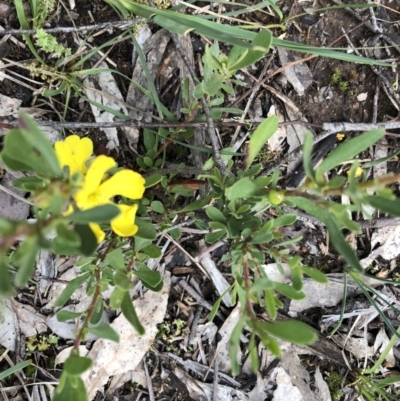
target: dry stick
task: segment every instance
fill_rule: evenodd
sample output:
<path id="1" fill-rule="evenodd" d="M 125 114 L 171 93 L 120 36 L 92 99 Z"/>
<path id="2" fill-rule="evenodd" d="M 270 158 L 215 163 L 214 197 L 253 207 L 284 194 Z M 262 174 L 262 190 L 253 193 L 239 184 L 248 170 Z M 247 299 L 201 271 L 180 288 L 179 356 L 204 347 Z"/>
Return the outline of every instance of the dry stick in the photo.
<path id="1" fill-rule="evenodd" d="M 217 401 L 219 400 L 218 395 L 219 374 L 219 365 L 220 363 L 219 354 L 217 354 L 214 364 L 214 373 L 213 386 L 213 390 L 212 401 Z"/>
<path id="2" fill-rule="evenodd" d="M 373 108 L 372 123 L 377 123 L 378 111 L 378 102 L 380 90 L 379 76 L 376 80 L 376 85 L 375 92 L 373 100 Z"/>
<path id="3" fill-rule="evenodd" d="M 152 382 L 151 378 L 149 374 L 147 365 L 146 361 L 147 353 L 146 355 L 143 359 L 143 363 L 145 374 L 147 381 L 148 389 L 148 393 L 150 401 L 155 401 L 155 399 Z"/>
<path id="4" fill-rule="evenodd" d="M 378 218 L 370 220 L 353 221 L 359 225 L 361 229 L 379 228 L 383 227 L 392 226 L 396 226 L 400 225 L 400 218 L 387 218 Z M 299 220 L 305 222 L 309 222 L 315 225 L 325 226 L 323 223 L 313 216 L 301 211 L 293 209 L 285 206 L 281 209 L 286 213 L 292 213 L 296 214 Z"/>
<path id="5" fill-rule="evenodd" d="M 209 136 L 211 141 L 212 148 L 215 161 L 221 169 L 222 173 L 226 171 L 226 167 L 223 161 L 222 161 L 219 149 L 218 139 L 216 135 L 215 130 L 214 124 L 212 118 L 210 109 L 204 96 L 202 96 L 201 99 L 202 104 L 206 118 Z M 191 63 L 183 49 L 179 41 L 178 35 L 171 32 L 171 37 L 174 43 L 177 50 L 181 56 L 194 82 L 198 82 L 197 76 Z"/>
<path id="6" fill-rule="evenodd" d="M 400 129 L 400 121 L 388 121 L 390 122 L 372 123 L 349 123 L 345 122 L 325 123 L 321 126 L 327 135 L 329 135 L 340 132 L 357 131 L 366 131 L 374 129 L 383 128 L 386 130 L 393 129 Z"/>
<path id="7" fill-rule="evenodd" d="M 67 122 L 49 121 L 38 119 L 34 120 L 38 125 L 45 126 L 51 126 L 57 128 L 61 128 L 77 130 L 78 129 L 99 128 L 124 127 L 151 128 L 168 127 L 203 127 L 207 125 L 207 122 L 155 122 L 147 123 L 133 120 L 110 122 Z M 248 123 L 243 123 L 231 120 L 232 121 L 213 121 L 213 125 L 224 126 L 228 126 L 247 125 Z M 9 125 L 3 128 L 16 128 L 18 124 L 7 124 Z"/>
<path id="8" fill-rule="evenodd" d="M 133 26 L 140 22 L 146 19 L 141 18 L 139 19 L 127 20 L 111 22 L 102 23 L 91 25 L 76 27 L 59 27 L 55 28 L 43 29 L 46 33 L 67 33 L 85 31 L 91 30 L 92 31 L 104 29 L 113 27 L 119 29 L 125 29 L 129 27 Z M 38 30 L 30 29 L 6 29 L 0 31 L 0 37 L 8 35 L 13 35 L 36 34 Z"/>
<path id="9" fill-rule="evenodd" d="M 189 344 L 192 344 L 194 340 L 196 333 L 196 329 L 198 325 L 201 315 L 201 314 L 203 311 L 203 306 L 199 305 L 198 306 L 195 312 L 191 326 L 190 330 L 189 340 Z"/>
<path id="10" fill-rule="evenodd" d="M 382 33 L 383 31 L 381 27 L 378 27 L 376 17 L 374 11 L 375 10 L 371 7 L 370 6 L 369 10 L 371 17 L 372 24 L 372 28 L 373 28 L 375 32 Z M 367 0 L 368 5 L 369 4 L 372 4 L 372 2 L 371 0 Z"/>
<path id="11" fill-rule="evenodd" d="M 185 280 L 181 280 L 177 283 L 183 289 L 193 298 L 203 307 L 209 310 L 210 311 L 212 310 L 212 306 L 209 302 L 205 300 L 203 296 L 193 289 L 193 287 L 188 284 Z"/>
<path id="12" fill-rule="evenodd" d="M 375 30 L 375 27 L 369 22 L 364 20 L 362 16 L 358 13 L 352 9 L 346 7 L 345 10 L 352 15 L 359 21 L 363 23 L 367 29 L 374 33 L 379 33 L 379 31 Z M 340 0 L 331 0 L 338 5 L 346 5 Z"/>

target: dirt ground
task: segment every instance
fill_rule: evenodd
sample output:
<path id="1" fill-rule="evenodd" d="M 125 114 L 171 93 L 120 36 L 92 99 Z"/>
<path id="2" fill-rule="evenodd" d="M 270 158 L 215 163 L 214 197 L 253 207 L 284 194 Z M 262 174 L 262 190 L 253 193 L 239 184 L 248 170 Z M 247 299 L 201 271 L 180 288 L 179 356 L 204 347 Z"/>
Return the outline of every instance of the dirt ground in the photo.
<path id="1" fill-rule="evenodd" d="M 339 331 L 340 341 L 327 335 L 335 324 L 326 321 L 322 316 L 340 314 L 341 303 L 311 306 L 297 311 L 297 317 L 321 333 L 317 345 L 302 350 L 292 349 L 288 355 L 304 368 L 301 385 L 292 378 L 297 374 L 288 368 L 289 361 L 271 362 L 265 350 L 260 350 L 262 362 L 261 379 L 247 368 L 236 378 L 220 377 L 220 384 L 232 390 L 230 395 L 210 398 L 214 374 L 207 371 L 212 365 L 222 333 L 208 337 L 208 310 L 176 284 L 183 279 L 198 289 L 205 301 L 213 304 L 218 296 L 213 284 L 186 255 L 195 255 L 199 250 L 198 242 L 204 237 L 199 234 L 186 234 L 180 244 L 184 250 L 173 244 L 166 252 L 161 263 L 173 276 L 166 314 L 156 339 L 145 359 L 148 370 L 147 377 L 137 376 L 108 391 L 110 383 L 105 386 L 105 394 L 98 393 L 95 400 L 224 400 L 279 401 L 276 377 L 269 376 L 279 362 L 300 389 L 306 382 L 308 391 L 315 390 L 317 369 L 330 385 L 331 399 L 311 392 L 308 401 L 357 400 L 356 386 L 348 387 L 347 393 L 341 393 L 333 383 L 333 377 L 349 375 L 348 383 L 357 379 L 356 373 L 363 363 L 352 351 L 346 351 L 348 360 L 344 360 L 341 353 L 356 316 L 352 311 L 366 309 L 370 306 L 365 296 L 354 290 L 349 296 L 345 312 L 350 313 Z M 332 122 L 370 123 L 397 120 L 400 115 L 397 68 L 375 68 L 379 74 L 368 65 L 356 64 L 319 57 L 303 62 L 311 81 L 302 94 L 295 88 L 284 72 L 274 76 L 259 87 L 249 108 L 248 117 L 256 122 L 264 119 L 273 105 L 283 122 L 298 120 L 316 135 L 322 133 L 322 124 Z M 341 28 L 347 32 L 354 47 L 376 47 L 372 50 L 359 50 L 364 56 L 379 60 L 389 59 L 398 64 L 400 36 L 400 8 L 396 0 L 382 0 L 376 19 L 382 28 L 381 38 L 344 8 L 302 15 L 286 25 L 286 32 L 274 27 L 274 36 L 285 34 L 286 39 L 313 46 L 348 48 L 348 43 Z M 328 273 L 341 274 L 343 261 L 330 246 L 325 230 L 311 221 L 300 220 L 283 234 L 291 238 L 300 234 L 304 237 L 292 250 L 301 254 L 307 264 Z M 100 0 L 81 0 L 72 11 L 67 4 L 60 4 L 57 13 L 45 28 L 80 26 L 116 21 L 120 18 L 109 5 Z M 42 120 L 60 121 L 65 101 L 63 93 L 50 100 L 19 83 L 6 78 L 0 82 L 0 94 L 19 100 L 23 109 L 40 108 Z M 133 146 L 122 131 L 118 131 L 120 147 L 109 150 L 109 139 L 101 128 L 67 130 L 90 137 L 95 142 L 95 153 L 112 155 L 123 166 L 141 171 L 136 161 L 137 155 L 143 156 L 145 151 L 142 138 Z M 162 102 L 173 114 L 178 115 L 181 95 L 181 80 L 178 67 L 172 62 L 174 45 L 169 41 L 162 63 L 154 78 Z M 41 352 L 36 346 L 30 356 L 38 366 L 37 370 L 24 378 L 26 383 L 52 381 L 60 375 L 60 370 L 54 366 L 55 356 L 72 341 L 62 339 Z M 126 39 L 112 47 L 106 55 L 120 73 L 131 76 L 134 70 L 132 60 L 133 44 Z M 384 240 L 371 240 L 375 229 L 369 228 L 357 236 L 350 234 L 347 239 L 353 245 L 361 259 L 367 258 L 373 251 L 384 245 Z M 303 13 L 309 8 L 317 9 L 333 5 L 331 0 L 300 1 L 294 0 L 278 0 L 277 4 L 287 18 Z M 279 165 L 284 176 L 290 176 L 285 158 L 292 148 L 286 136 L 275 149 L 265 149 L 265 172 L 275 163 Z M 17 43 L 7 39 L 7 48 L 0 48 L 0 58 L 4 63 L 33 61 L 28 47 L 22 48 L 22 38 L 16 35 Z M 46 294 L 40 294 L 32 288 L 22 291 L 15 299 L 48 317 L 55 313 L 47 308 Z M 77 96 L 72 96 L 65 121 L 94 122 L 95 118 L 90 107 Z M 269 56 L 237 76 L 244 82 L 242 87 L 235 87 L 235 92 L 225 106 L 232 104 L 255 83 L 251 77 L 258 78 Z M 397 280 L 399 268 L 399 253 L 388 261 L 383 250 L 374 260 L 378 270 L 371 273 Z M 172 144 L 166 152 L 166 161 L 172 163 L 185 162 L 187 166 L 196 167 L 192 152 Z M 6 2 L 0 2 L 0 24 L 4 29 L 20 28 L 14 7 Z M 210 253 L 211 259 L 227 280 L 231 280 L 229 264 L 220 261 L 226 249 L 220 247 Z M 206 40 L 192 35 L 193 57 L 198 74 Z M 376 317 L 368 324 L 368 348 L 372 347 L 383 326 L 381 319 Z M 242 17 L 250 21 L 262 22 L 265 26 L 278 23 L 275 16 L 257 11 Z M 382 147 L 390 153 L 399 149 L 399 130 L 390 130 Z M 233 309 L 223 306 L 213 326 L 218 331 L 224 326 Z M 116 31 L 106 30 L 94 37 L 90 45 L 96 47 L 117 35 Z M 221 127 L 219 132 L 224 146 L 228 147 L 236 127 Z M 113 75 L 124 100 L 129 92 L 129 82 L 120 75 Z M 69 33 L 56 34 L 58 41 L 75 50 L 78 46 Z M 275 52 L 266 71 L 269 75 L 282 66 L 279 52 Z M 29 399 L 19 388 L 2 399 L 15 401 Z M 399 352 L 395 346 L 393 364 L 386 367 L 395 373 L 400 369 Z M 203 328 L 196 345 L 187 343 L 197 325 Z M 396 98 L 387 94 L 382 85 L 382 76 L 391 84 Z M 29 79 L 27 71 L 17 66 L 8 66 L 9 70 Z M 387 171 L 399 171 L 398 157 L 387 163 Z M 18 386 L 15 376 L 3 381 L 2 387 Z M 356 348 L 364 340 L 362 330 L 356 328 L 357 341 L 352 346 Z M 398 315 L 391 310 L 387 316 L 394 326 L 398 326 Z M 166 205 L 177 210 L 185 205 L 182 197 L 176 203 Z M 293 312 L 293 307 L 286 301 L 282 316 Z M 234 104 L 244 110 L 249 97 Z M 363 10 L 360 18 L 370 22 L 369 11 Z M 375 157 L 371 151 L 359 156 L 361 160 Z M 288 60 L 309 55 L 291 53 Z M 194 175 L 189 176 L 181 174 L 179 180 L 196 179 Z M 0 115 L 0 123 L 7 123 L 9 115 Z M 157 200 L 168 202 L 163 196 L 154 191 Z M 2 5 L 10 6 L 10 12 L 2 14 Z M 244 341 L 242 347 L 243 363 L 247 354 Z M 44 56 L 49 66 L 55 63 L 54 59 Z M 398 48 L 392 47 L 382 35 L 390 39 Z M 0 370 L 9 366 L 0 360 Z M 220 369 L 228 377 L 230 369 Z M 257 385 L 265 387 L 257 394 Z M 188 362 L 197 363 L 195 370 Z M 159 29 L 151 24 L 153 33 Z M 358 1 L 346 0 L 347 5 Z M 198 383 L 206 383 L 207 390 Z M 206 137 L 204 145 L 210 146 Z M 394 230 L 389 236 L 398 235 Z M 396 288 L 391 290 L 398 297 Z"/>

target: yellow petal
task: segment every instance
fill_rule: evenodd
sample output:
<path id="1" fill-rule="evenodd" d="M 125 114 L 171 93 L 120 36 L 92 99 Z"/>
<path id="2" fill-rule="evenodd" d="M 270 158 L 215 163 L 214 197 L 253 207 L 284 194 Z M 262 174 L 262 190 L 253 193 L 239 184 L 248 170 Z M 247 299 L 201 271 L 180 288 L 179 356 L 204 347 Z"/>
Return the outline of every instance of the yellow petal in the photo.
<path id="1" fill-rule="evenodd" d="M 100 226 L 98 224 L 94 223 L 89 223 L 89 226 L 93 232 L 96 237 L 98 243 L 102 242 L 104 240 L 105 236 L 105 232 L 101 230 Z"/>
<path id="2" fill-rule="evenodd" d="M 138 205 L 117 205 L 121 212 L 118 216 L 111 221 L 111 227 L 114 232 L 118 235 L 124 237 L 131 236 L 136 234 L 138 230 L 138 226 L 134 224 L 137 208 L 138 210 Z"/>
<path id="3" fill-rule="evenodd" d="M 89 195 L 95 195 L 101 197 L 101 195 L 98 190 L 106 172 L 117 164 L 113 158 L 104 155 L 100 155 L 94 159 L 89 168 L 86 175 L 84 184 L 83 191 Z M 98 199 L 98 203 L 103 203 L 112 197 L 102 197 Z"/>
<path id="4" fill-rule="evenodd" d="M 59 141 L 55 143 L 55 149 L 58 159 L 62 168 L 64 166 L 69 166 L 71 175 L 77 172 L 86 173 L 86 162 L 91 156 L 93 152 L 93 145 L 92 141 L 88 138 L 81 138 L 76 135 L 70 135 L 63 141 Z"/>
<path id="5" fill-rule="evenodd" d="M 140 174 L 135 172 L 131 170 L 123 170 L 118 172 L 110 178 L 103 183 L 101 185 L 98 191 L 100 196 L 104 198 L 110 199 L 118 195 L 123 196 L 130 199 L 142 199 L 145 189 L 145 180 Z"/>

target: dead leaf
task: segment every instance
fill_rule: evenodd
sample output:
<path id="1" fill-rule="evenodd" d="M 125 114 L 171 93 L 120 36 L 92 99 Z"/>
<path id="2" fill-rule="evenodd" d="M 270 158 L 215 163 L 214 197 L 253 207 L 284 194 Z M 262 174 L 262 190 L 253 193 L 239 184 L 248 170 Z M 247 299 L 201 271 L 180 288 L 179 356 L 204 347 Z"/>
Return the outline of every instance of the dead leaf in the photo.
<path id="1" fill-rule="evenodd" d="M 93 361 L 93 365 L 89 372 L 85 373 L 83 377 L 88 393 L 89 400 L 93 399 L 100 388 L 109 381 L 110 376 L 118 375 L 133 369 L 139 364 L 153 342 L 157 333 L 157 325 L 163 321 L 166 312 L 167 304 L 170 288 L 170 274 L 165 272 L 163 289 L 158 293 L 147 291 L 142 299 L 137 299 L 134 304 L 138 317 L 146 332 L 143 336 L 139 336 L 132 326 L 122 314 L 110 325 L 117 331 L 120 336 L 120 342 L 117 343 L 102 339 L 97 340 L 88 355 Z"/>

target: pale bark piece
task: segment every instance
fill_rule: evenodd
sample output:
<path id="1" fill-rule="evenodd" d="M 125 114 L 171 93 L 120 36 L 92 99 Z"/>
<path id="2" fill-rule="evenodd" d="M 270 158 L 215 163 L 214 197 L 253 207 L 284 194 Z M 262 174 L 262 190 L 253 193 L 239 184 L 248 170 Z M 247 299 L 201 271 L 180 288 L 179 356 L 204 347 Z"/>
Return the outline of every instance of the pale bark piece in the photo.
<path id="1" fill-rule="evenodd" d="M 304 399 L 300 391 L 297 387 L 292 384 L 290 376 L 286 373 L 284 369 L 278 367 L 278 371 L 276 373 L 276 380 L 277 388 L 274 393 L 273 401 L 303 401 Z"/>
<path id="2" fill-rule="evenodd" d="M 385 327 L 381 327 L 376 337 L 374 345 L 374 355 L 378 355 L 384 351 L 390 341 L 390 340 L 386 333 Z M 395 358 L 393 348 L 392 346 L 391 348 L 385 359 L 386 362 L 393 366 L 395 365 Z"/>
<path id="3" fill-rule="evenodd" d="M 16 336 L 22 334 L 27 337 L 33 336 L 47 331 L 47 327 L 45 323 L 45 316 L 35 311 L 35 309 L 28 305 L 24 305 L 11 298 L 7 300 L 0 300 L 0 345 L 15 352 L 17 340 Z"/>
<path id="4" fill-rule="evenodd" d="M 0 117 L 6 117 L 12 115 L 17 115 L 19 108 L 23 101 L 3 95 L 0 94 Z"/>
<path id="5" fill-rule="evenodd" d="M 279 371 L 276 378 L 278 387 L 274 394 L 273 401 L 300 401 L 304 400 L 311 401 L 321 401 L 310 388 L 310 377 L 309 373 L 301 364 L 299 356 L 292 349 L 285 353 L 284 351 L 280 363 L 285 372 Z M 300 392 L 301 397 L 298 398 Z"/>
<path id="6" fill-rule="evenodd" d="M 289 316 L 296 317 L 298 313 L 313 307 L 326 307 L 335 306 L 343 299 L 343 288 L 344 286 L 342 274 L 331 274 L 327 275 L 329 280 L 329 284 L 324 284 L 318 283 L 310 279 L 303 280 L 303 290 L 306 295 L 305 299 L 298 301 L 291 301 L 289 312 Z M 347 294 L 348 298 L 354 297 L 362 292 L 353 280 L 349 279 L 348 280 Z M 378 286 L 383 284 L 380 281 L 366 277 L 363 278 L 364 282 L 372 286 Z"/>
<path id="7" fill-rule="evenodd" d="M 379 256 L 386 260 L 394 260 L 400 253 L 400 226 L 390 226 L 376 229 L 372 236 L 371 241 L 371 248 L 374 250 L 365 258 L 360 261 L 361 265 L 365 268 L 373 264 L 373 263 Z M 378 248 L 374 249 L 377 244 L 381 244 Z"/>
<path id="8" fill-rule="evenodd" d="M 135 369 L 122 374 L 116 375 L 112 378 L 105 395 L 110 395 L 110 399 L 113 393 L 129 381 L 145 388 L 147 387 L 147 380 L 145 372 L 143 366 L 143 364 L 139 364 Z"/>
<path id="9" fill-rule="evenodd" d="M 219 371 L 226 373 L 230 373 L 230 368 L 231 366 L 229 356 L 229 349 L 230 345 L 229 341 L 233 330 L 237 324 L 241 317 L 241 309 L 239 304 L 233 310 L 222 326 L 218 332 L 220 334 L 221 338 L 218 344 L 217 352 L 220 358 Z M 242 357 L 242 353 L 239 346 L 238 351 L 237 360 L 241 361 Z"/>
<path id="10" fill-rule="evenodd" d="M 140 60 L 138 60 L 132 75 L 132 82 L 129 87 L 126 102 L 139 110 L 129 110 L 129 116 L 137 121 L 151 122 L 152 120 L 153 101 L 148 98 L 135 84 L 136 83 L 149 90 L 149 88 L 145 74 Z M 167 45 L 170 39 L 170 34 L 165 30 L 163 29 L 156 32 L 156 33 L 146 40 L 142 47 L 142 51 L 146 56 L 147 66 L 152 77 L 155 77 L 157 73 Z"/>
<path id="11" fill-rule="evenodd" d="M 298 94 L 300 96 L 304 95 L 305 90 L 312 84 L 313 80 L 313 75 L 308 67 L 305 63 L 301 63 L 285 68 L 282 73 L 287 77 L 287 79 L 292 85 L 294 89 Z M 295 55 L 291 52 L 281 48 L 278 48 L 278 52 L 282 67 L 294 61 L 300 60 L 300 57 L 294 56 Z"/>
<path id="12" fill-rule="evenodd" d="M 62 350 L 62 351 L 58 353 L 55 359 L 55 367 L 57 367 L 57 365 L 65 363 L 66 359 L 70 356 L 71 352 L 74 348 L 75 347 L 71 346 Z M 85 356 L 88 354 L 89 350 L 84 345 L 80 345 L 79 348 L 79 355 L 81 356 Z"/>
<path id="13" fill-rule="evenodd" d="M 332 337 L 337 344 L 342 347 L 347 351 L 351 352 L 357 359 L 361 359 L 373 357 L 375 356 L 374 347 L 366 345 L 366 342 L 364 338 L 359 338 L 353 337 L 349 338 L 345 335 L 339 333 L 339 334 L 335 335 Z"/>
<path id="14" fill-rule="evenodd" d="M 229 284 L 215 264 L 209 253 L 205 253 L 199 260 L 199 262 L 204 268 L 207 272 L 211 280 L 219 295 L 221 296 L 230 286 Z M 233 306 L 231 305 L 230 296 L 228 292 L 223 296 L 222 300 L 225 306 L 229 307 Z M 206 245 L 204 240 L 200 240 L 198 243 L 199 251 L 202 252 L 202 250 L 206 249 Z"/>
<path id="15" fill-rule="evenodd" d="M 107 383 L 110 377 L 116 375 L 132 370 L 139 364 L 153 342 L 157 333 L 157 325 L 163 321 L 166 312 L 167 304 L 170 288 L 170 276 L 167 271 L 164 276 L 164 285 L 162 290 L 158 293 L 147 291 L 142 299 L 134 300 L 134 306 L 139 320 L 147 332 L 140 337 L 131 325 L 122 314 L 116 319 L 115 319 L 111 325 L 120 335 L 120 342 L 117 343 L 102 339 L 97 340 L 88 355 L 93 361 L 93 365 L 91 369 L 83 375 L 83 379 L 88 392 L 88 397 L 90 401 L 95 397 L 96 393 L 103 385 Z"/>
<path id="16" fill-rule="evenodd" d="M 28 203 L 15 197 L 11 194 L 4 191 L 0 186 L 0 216 L 6 218 L 18 220 L 26 220 L 29 214 L 30 206 Z M 1 180 L 0 184 L 13 193 L 22 198 L 23 198 L 25 193 L 21 190 L 17 189 L 12 185 L 12 182 L 15 178 L 7 172 Z"/>
<path id="17" fill-rule="evenodd" d="M 118 112 L 128 115 L 128 111 L 123 103 L 124 101 L 121 93 L 111 72 L 103 72 L 101 73 L 84 79 L 85 91 L 86 96 L 92 101 L 99 103 Z M 110 112 L 101 110 L 97 106 L 90 104 L 92 112 L 95 118 L 96 122 L 113 122 L 119 120 L 116 116 Z M 109 127 L 111 128 L 102 128 L 107 137 L 108 140 L 107 149 L 114 149 L 119 147 L 119 142 L 117 128 Z M 130 127 L 121 127 L 122 131 L 127 135 L 133 129 Z M 98 65 L 98 68 L 108 68 L 108 65 L 104 61 Z M 101 87 L 99 92 L 96 87 Z"/>
<path id="18" fill-rule="evenodd" d="M 321 374 L 319 366 L 318 366 L 315 373 L 315 386 L 317 390 L 317 394 L 318 398 L 322 401 L 332 401 L 332 399 L 328 385 L 323 378 L 322 374 Z"/>
<path id="19" fill-rule="evenodd" d="M 275 133 L 272 136 L 268 141 L 268 145 L 270 150 L 274 152 L 276 151 L 278 152 L 282 151 L 283 147 L 283 144 L 287 136 L 287 131 L 285 126 L 279 126 Z M 271 115 L 275 115 L 278 117 L 279 123 L 281 123 L 285 122 L 285 118 L 279 108 L 274 105 L 272 105 L 268 113 L 267 117 L 270 117 Z"/>

